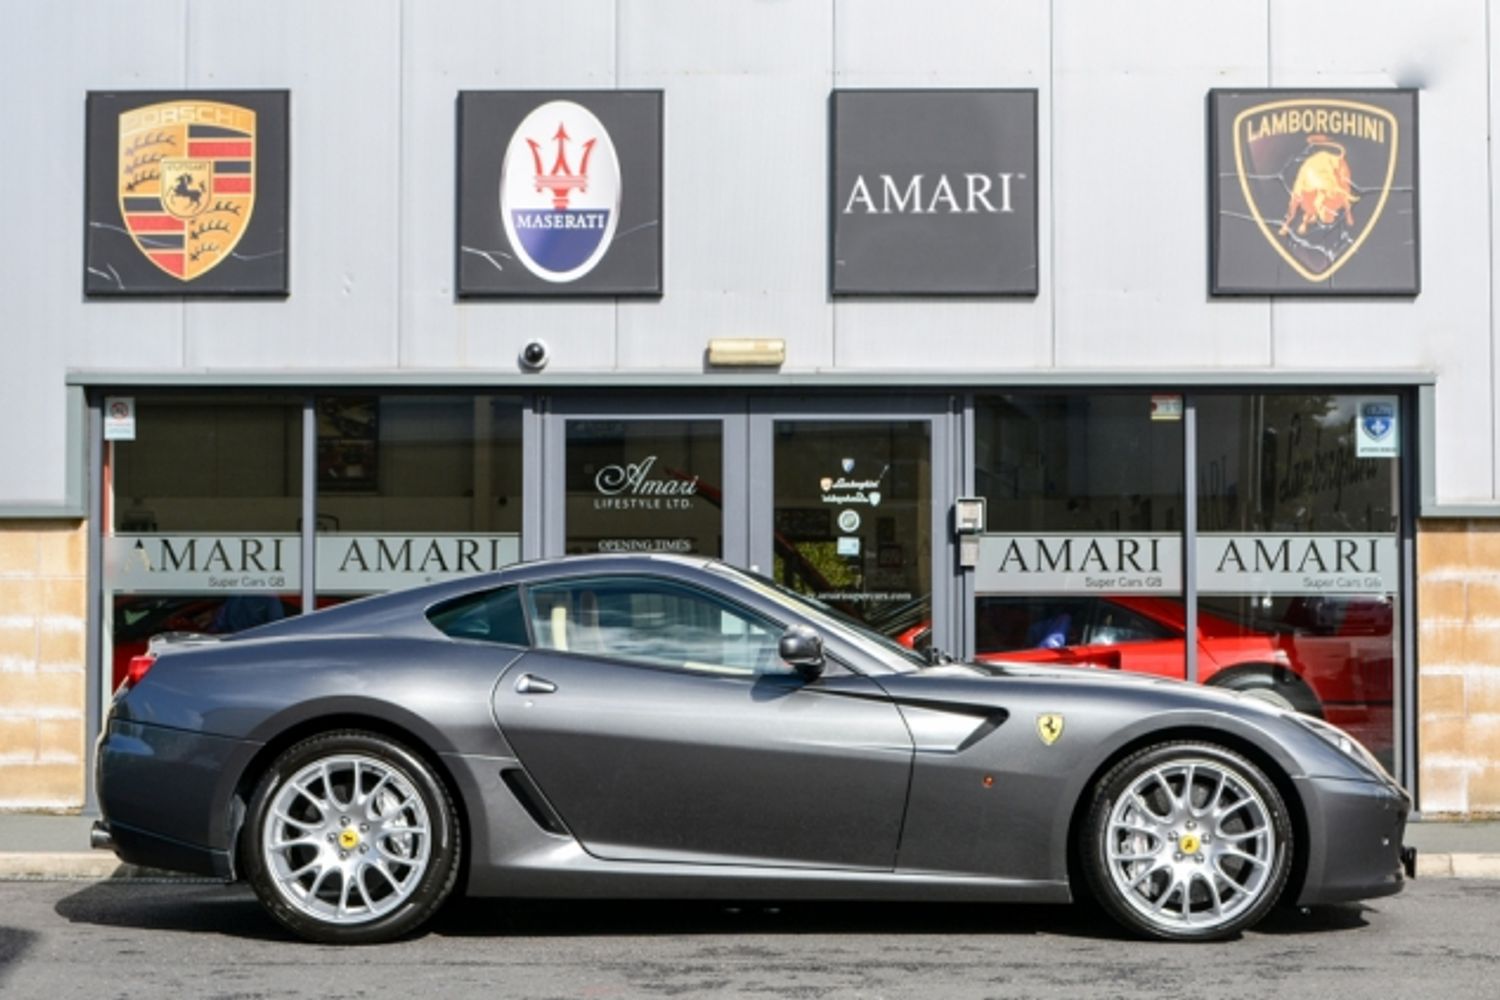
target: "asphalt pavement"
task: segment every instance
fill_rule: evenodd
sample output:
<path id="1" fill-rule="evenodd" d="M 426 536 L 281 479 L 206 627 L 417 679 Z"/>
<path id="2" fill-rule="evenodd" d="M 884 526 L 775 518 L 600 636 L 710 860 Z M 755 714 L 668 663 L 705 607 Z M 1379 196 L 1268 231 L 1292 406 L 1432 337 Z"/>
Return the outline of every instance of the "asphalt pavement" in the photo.
<path id="1" fill-rule="evenodd" d="M 89 849 L 89 831 L 95 816 L 0 812 L 0 880 L 51 878 L 70 879 L 149 878 L 167 877 L 167 874 L 120 864 L 111 852 Z M 1422 820 L 1409 823 L 1405 843 L 1418 849 L 1418 878 L 1445 877 L 1500 879 L 1500 819 L 1475 820 Z"/>
<path id="2" fill-rule="evenodd" d="M 659 1000 L 802 998 L 806 1000 L 977 1000 L 983 998 L 1154 1000 L 1210 1000 L 1227 997 L 1334 1000 L 1495 998 L 1500 962 L 1500 880 L 1444 878 L 1416 880 L 1397 896 L 1303 911 L 1287 906 L 1235 940 L 1203 944 L 1165 944 L 1130 939 L 1105 917 L 1084 907 L 1048 905 L 806 904 L 739 906 L 704 903 L 519 902 L 454 899 L 423 932 L 409 939 L 372 947 L 317 946 L 293 940 L 243 887 L 168 881 L 36 881 L 0 883 L 0 994 L 7 1000 L 138 1000 L 149 997 L 261 1000 L 404 997 L 564 1000 L 644 997 Z"/>

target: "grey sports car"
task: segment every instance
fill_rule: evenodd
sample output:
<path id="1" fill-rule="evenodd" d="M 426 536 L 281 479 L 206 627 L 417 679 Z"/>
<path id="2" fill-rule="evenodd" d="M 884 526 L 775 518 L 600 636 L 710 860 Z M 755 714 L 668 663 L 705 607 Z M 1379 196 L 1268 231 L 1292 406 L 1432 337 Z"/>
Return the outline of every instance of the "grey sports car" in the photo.
<path id="1" fill-rule="evenodd" d="M 169 638 L 135 661 L 115 698 L 97 753 L 102 819 L 94 838 L 128 862 L 248 881 L 270 912 L 298 935 L 332 943 L 382 941 L 419 928 L 456 888 L 476 896 L 1065 901 L 1085 892 L 1135 933 L 1189 941 L 1230 936 L 1260 920 L 1279 899 L 1311 905 L 1398 893 L 1415 857 L 1401 846 L 1410 798 L 1357 742 L 1329 725 L 1232 693 L 1115 672 L 1000 664 L 932 664 L 814 602 L 723 563 L 664 556 L 599 556 L 524 564 L 490 575 L 378 596 L 230 636 Z"/>

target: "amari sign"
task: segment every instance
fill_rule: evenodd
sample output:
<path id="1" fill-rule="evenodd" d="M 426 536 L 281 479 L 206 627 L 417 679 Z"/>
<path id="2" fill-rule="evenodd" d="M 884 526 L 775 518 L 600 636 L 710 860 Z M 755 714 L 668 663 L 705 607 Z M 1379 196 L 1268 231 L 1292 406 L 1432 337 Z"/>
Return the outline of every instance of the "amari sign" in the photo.
<path id="1" fill-rule="evenodd" d="M 1026 534 L 982 536 L 975 580 L 978 594 L 1058 594 L 1091 592 L 1173 594 L 1182 591 L 1182 547 L 1180 535 L 1162 533 L 1130 535 L 1060 535 Z"/>
<path id="2" fill-rule="evenodd" d="M 1036 138 L 1037 91 L 979 90 L 855 91 L 835 91 L 832 97 L 831 234 L 830 284 L 833 294 L 1036 294 L 1038 289 L 1037 245 Z"/>
<path id="3" fill-rule="evenodd" d="M 1213 91 L 1210 96 L 1212 185 L 1212 291 L 1216 294 L 1415 294 L 1419 291 L 1416 156 L 1416 92 L 1411 90 L 1345 91 Z"/>
<path id="4" fill-rule="evenodd" d="M 1179 594 L 1182 590 L 1182 538 L 1176 534 L 1089 534 L 1067 535 L 1016 534 L 982 536 L 975 580 L 977 593 L 1000 595 L 1096 593 Z M 1396 539 L 1386 534 L 1307 534 L 1201 534 L 1198 538 L 1194 557 L 1200 594 L 1387 594 L 1399 592 Z"/>
<path id="5" fill-rule="evenodd" d="M 1200 592 L 1215 594 L 1391 594 L 1399 591 L 1396 537 L 1386 534 L 1353 534 L 1221 535 L 1199 535 L 1196 557 Z"/>
<path id="6" fill-rule="evenodd" d="M 105 538 L 105 569 L 109 590 L 142 594 L 295 593 L 301 590 L 302 553 L 299 535 L 181 535 L 149 534 Z M 316 541 L 316 584 L 320 592 L 336 594 L 376 593 L 498 570 L 520 559 L 519 538 L 513 534 L 318 534 Z"/>

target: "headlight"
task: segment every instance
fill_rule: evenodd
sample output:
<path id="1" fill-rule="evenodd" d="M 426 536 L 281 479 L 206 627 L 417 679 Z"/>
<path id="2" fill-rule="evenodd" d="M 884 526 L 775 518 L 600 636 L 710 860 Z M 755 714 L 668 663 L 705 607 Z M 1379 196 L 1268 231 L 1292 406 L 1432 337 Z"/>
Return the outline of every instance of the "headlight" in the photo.
<path id="1" fill-rule="evenodd" d="M 1322 720 L 1301 713 L 1289 712 L 1287 715 L 1329 743 L 1372 775 L 1394 785 L 1394 780 L 1374 755 L 1357 740 L 1341 729 Z"/>

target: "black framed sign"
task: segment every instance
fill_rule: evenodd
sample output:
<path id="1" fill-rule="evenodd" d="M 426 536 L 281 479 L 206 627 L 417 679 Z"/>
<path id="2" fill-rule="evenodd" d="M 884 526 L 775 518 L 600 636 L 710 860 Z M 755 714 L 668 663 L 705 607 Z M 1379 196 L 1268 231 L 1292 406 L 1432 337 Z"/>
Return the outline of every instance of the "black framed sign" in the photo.
<path id="1" fill-rule="evenodd" d="M 1210 229 L 1210 291 L 1217 295 L 1416 295 L 1420 289 L 1417 165 L 1417 91 L 1407 89 L 1374 90 L 1212 90 L 1209 95 L 1211 224 Z"/>
<path id="2" fill-rule="evenodd" d="M 662 91 L 465 91 L 458 98 L 458 216 L 456 230 L 456 285 L 459 296 L 515 296 L 660 295 L 662 291 L 662 139 L 663 97 Z"/>
<path id="3" fill-rule="evenodd" d="M 1037 217 L 1037 90 L 837 90 L 831 96 L 830 233 L 830 291 L 835 295 L 929 294 L 934 295 L 1035 295 L 1039 288 Z"/>
<path id="4" fill-rule="evenodd" d="M 89 92 L 86 107 L 85 293 L 91 295 L 185 295 L 286 294 L 288 290 L 288 90 Z"/>

